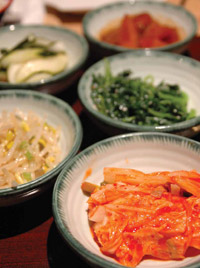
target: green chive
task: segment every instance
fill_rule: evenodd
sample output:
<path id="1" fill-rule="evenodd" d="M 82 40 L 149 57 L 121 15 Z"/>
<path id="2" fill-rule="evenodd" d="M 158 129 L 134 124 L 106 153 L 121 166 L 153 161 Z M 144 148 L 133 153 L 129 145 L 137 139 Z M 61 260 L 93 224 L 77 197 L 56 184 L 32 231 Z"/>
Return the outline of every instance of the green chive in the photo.
<path id="1" fill-rule="evenodd" d="M 31 181 L 32 180 L 31 173 L 27 172 L 23 172 L 25 173 L 22 173 L 24 179 L 28 181 Z"/>
<path id="2" fill-rule="evenodd" d="M 19 146 L 20 151 L 21 150 L 26 149 L 28 145 L 27 141 L 22 141 Z"/>
<path id="3" fill-rule="evenodd" d="M 27 151 L 25 154 L 25 155 L 27 159 L 27 160 L 31 161 L 33 159 L 33 155 L 29 152 L 31 151 Z"/>

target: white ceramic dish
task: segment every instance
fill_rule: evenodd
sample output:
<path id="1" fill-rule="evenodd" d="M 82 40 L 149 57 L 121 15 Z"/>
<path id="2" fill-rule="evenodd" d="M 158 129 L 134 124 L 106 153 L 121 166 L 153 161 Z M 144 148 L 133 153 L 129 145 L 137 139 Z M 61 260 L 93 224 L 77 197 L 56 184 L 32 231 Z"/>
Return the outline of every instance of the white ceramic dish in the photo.
<path id="1" fill-rule="evenodd" d="M 69 244 L 81 255 L 95 267 L 114 268 L 120 268 L 124 267 L 115 262 L 112 258 L 107 257 L 101 253 L 98 246 L 93 239 L 89 226 L 87 215 L 87 204 L 88 196 L 84 195 L 81 189 L 81 184 L 87 170 L 91 167 L 91 175 L 86 179 L 97 184 L 103 181 L 103 167 L 121 167 L 138 169 L 144 172 L 149 172 L 165 170 L 173 171 L 174 170 L 187 170 L 196 169 L 199 173 L 200 169 L 199 163 L 200 161 L 200 144 L 189 139 L 175 135 L 162 133 L 131 133 L 129 134 L 113 137 L 99 142 L 86 149 L 70 160 L 60 174 L 54 187 L 53 198 L 53 214 L 58 228 L 65 241 Z M 199 267 L 200 255 L 192 256 L 180 261 L 165 261 L 143 260 L 137 267 L 145 268 L 154 267 L 173 268 L 188 267 L 192 268 Z"/>
<path id="2" fill-rule="evenodd" d="M 86 0 L 84 1 L 80 0 L 68 1 L 59 1 L 49 0 L 45 0 L 45 4 L 49 5 L 63 12 L 73 12 L 77 13 L 81 12 L 85 12 L 92 9 L 96 8 L 102 5 L 114 2 L 116 2 L 116 0 Z M 163 2 L 167 0 L 148 0 L 151 1 L 158 1 Z M 125 0 L 123 1 L 128 1 L 126 0 Z"/>
<path id="3" fill-rule="evenodd" d="M 200 64 L 199 62 L 184 56 L 178 54 L 155 51 L 149 51 L 134 51 L 121 53 L 107 58 L 110 63 L 111 70 L 114 75 L 125 70 L 131 70 L 134 77 L 140 77 L 144 78 L 148 75 L 153 75 L 156 84 L 163 81 L 173 84 L 178 84 L 183 91 L 187 93 L 189 101 L 188 105 L 188 109 L 193 108 L 197 111 L 197 117 L 186 121 L 165 126 L 141 126 L 112 119 L 98 112 L 91 98 L 91 90 L 92 74 L 104 74 L 104 60 L 99 61 L 93 65 L 84 73 L 79 82 L 78 89 L 79 97 L 90 117 L 96 120 L 93 121 L 108 134 L 120 134 L 125 132 L 138 131 L 151 131 L 172 132 L 186 136 L 195 136 L 200 129 L 196 126 L 200 124 L 200 108 L 199 104 L 200 94 Z"/>
<path id="4" fill-rule="evenodd" d="M 120 46 L 110 44 L 99 40 L 99 35 L 100 31 L 110 23 L 114 21 L 119 20 L 126 14 L 139 14 L 144 12 L 148 13 L 157 19 L 162 19 L 165 24 L 169 21 L 173 21 L 184 33 L 184 37 L 180 41 L 162 47 L 152 48 L 152 50 L 158 50 L 171 51 L 179 53 L 183 52 L 187 48 L 188 44 L 194 36 L 197 30 L 197 22 L 194 16 L 183 7 L 165 2 L 145 1 L 135 0 L 133 1 L 127 1 L 117 2 L 101 6 L 89 12 L 84 16 L 83 21 L 83 27 L 84 33 L 92 48 L 94 56 L 96 55 L 99 59 L 102 56 L 106 56 L 129 50 L 137 50 L 135 49 L 131 49 Z"/>
<path id="5" fill-rule="evenodd" d="M 13 25 L 2 27 L 0 29 L 0 48 L 11 48 L 27 37 L 28 35 L 33 34 L 40 37 L 45 37 L 50 40 L 58 40 L 62 42 L 66 51 L 68 58 L 68 65 L 64 71 L 48 79 L 37 82 L 31 83 L 15 83 L 0 82 L 0 89 L 30 89 L 39 90 L 43 92 L 50 93 L 56 93 L 65 89 L 77 78 L 77 72 L 82 66 L 85 62 L 87 58 L 88 54 L 88 46 L 87 42 L 85 38 L 72 31 L 65 28 L 58 27 L 54 26 L 50 26 L 40 25 L 34 24 L 36 25 Z"/>
<path id="6" fill-rule="evenodd" d="M 56 177 L 68 160 L 75 155 L 79 148 L 82 141 L 82 127 L 79 118 L 70 106 L 65 102 L 57 98 L 50 95 L 34 91 L 14 90 L 2 90 L 0 93 L 0 113 L 5 110 L 8 111 L 12 111 L 17 108 L 25 112 L 32 111 L 41 117 L 45 117 L 48 123 L 53 126 L 61 126 L 61 133 L 60 144 L 62 151 L 61 162 L 54 168 L 40 177 L 32 181 L 11 188 L 0 189 L 0 207 L 16 204 L 27 200 L 42 192 L 49 187 L 52 186 L 55 181 Z"/>

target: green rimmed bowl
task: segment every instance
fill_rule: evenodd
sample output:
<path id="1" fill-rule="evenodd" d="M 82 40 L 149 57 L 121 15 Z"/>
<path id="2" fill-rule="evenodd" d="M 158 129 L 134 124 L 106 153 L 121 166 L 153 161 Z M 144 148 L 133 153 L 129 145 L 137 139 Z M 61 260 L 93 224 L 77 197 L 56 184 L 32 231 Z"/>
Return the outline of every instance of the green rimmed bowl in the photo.
<path id="1" fill-rule="evenodd" d="M 200 130 L 199 126 L 200 122 L 200 108 L 199 104 L 200 94 L 200 63 L 188 57 L 173 53 L 156 51 L 149 51 L 134 51 L 121 53 L 107 58 L 110 64 L 111 70 L 114 75 L 125 70 L 131 70 L 133 74 L 133 77 L 139 77 L 143 78 L 149 75 L 153 76 L 156 84 L 163 81 L 173 84 L 178 84 L 183 91 L 188 94 L 188 109 L 195 108 L 197 115 L 195 118 L 182 122 L 164 126 L 141 126 L 130 123 L 126 123 L 116 119 L 112 119 L 109 117 L 100 113 L 93 102 L 91 96 L 91 83 L 93 74 L 104 74 L 104 68 L 105 64 L 104 60 L 101 60 L 90 67 L 83 75 L 79 81 L 78 88 L 78 95 L 87 113 L 102 130 L 108 134 L 112 135 L 117 134 L 121 134 L 127 132 L 155 131 L 158 132 L 170 132 L 179 134 L 185 136 L 191 137 L 197 134 Z"/>
<path id="2" fill-rule="evenodd" d="M 197 22 L 194 16 L 183 7 L 164 2 L 150 1 L 146 1 L 135 0 L 131 1 L 125 1 L 113 3 L 101 6 L 89 12 L 84 16 L 83 21 L 83 28 L 84 34 L 90 44 L 93 51 L 94 56 L 96 55 L 99 59 L 102 56 L 106 56 L 129 50 L 137 50 L 135 49 L 130 49 L 115 45 L 109 44 L 100 40 L 99 38 L 99 34 L 102 29 L 111 22 L 117 20 L 121 19 L 125 14 L 138 14 L 146 12 L 158 19 L 161 18 L 164 22 L 170 20 L 174 22 L 181 30 L 184 34 L 181 40 L 175 43 L 165 46 L 156 48 L 152 48 L 152 50 L 160 50 L 180 53 L 184 51 L 187 47 L 189 43 L 195 35 L 197 31 Z"/>
<path id="3" fill-rule="evenodd" d="M 51 95 L 35 91 L 13 90 L 2 90 L 0 93 L 0 114 L 3 111 L 12 111 L 17 108 L 25 112 L 32 111 L 40 117 L 44 117 L 49 124 L 53 126 L 60 126 L 61 128 L 60 145 L 62 154 L 60 163 L 54 168 L 40 177 L 32 181 L 10 188 L 0 189 L 0 207 L 11 205 L 23 202 L 40 194 L 53 185 L 58 174 L 71 157 L 72 157 L 77 153 L 82 141 L 82 127 L 79 118 L 70 106 L 65 102 Z"/>
<path id="4" fill-rule="evenodd" d="M 162 171 L 187 170 L 196 169 L 199 173 L 200 169 L 199 163 L 200 161 L 200 143 L 191 140 L 187 138 L 171 134 L 163 133 L 130 133 L 106 139 L 95 144 L 89 147 L 70 160 L 59 175 L 53 190 L 53 213 L 56 224 L 60 233 L 65 241 L 93 267 L 116 268 L 120 268 L 125 267 L 120 265 L 111 258 L 106 256 L 101 253 L 98 246 L 93 239 L 88 220 L 87 211 L 88 206 L 87 202 L 88 198 L 81 190 L 81 186 L 84 176 L 90 167 L 91 173 L 87 180 L 99 185 L 103 180 L 103 167 L 116 167 L 133 168 L 146 172 Z M 199 267 L 200 255 L 189 256 L 183 260 L 177 261 L 162 261 L 146 259 L 141 262 L 137 267 L 146 268 L 154 267 L 173 268 L 187 267 L 194 268 Z"/>
<path id="5" fill-rule="evenodd" d="M 11 48 L 27 37 L 28 35 L 33 34 L 39 37 L 44 37 L 50 40 L 55 41 L 61 41 L 67 54 L 68 58 L 68 65 L 64 71 L 51 77 L 52 78 L 45 79 L 38 82 L 28 83 L 16 83 L 0 82 L 0 89 L 25 89 L 38 90 L 46 93 L 50 93 L 54 94 L 64 90 L 68 88 L 71 84 L 78 76 L 78 72 L 87 60 L 89 50 L 88 49 L 88 44 L 84 37 L 74 32 L 63 27 L 40 25 L 13 25 L 5 26 L 0 28 L 0 37 L 1 41 L 0 45 L 0 49 L 5 48 Z"/>

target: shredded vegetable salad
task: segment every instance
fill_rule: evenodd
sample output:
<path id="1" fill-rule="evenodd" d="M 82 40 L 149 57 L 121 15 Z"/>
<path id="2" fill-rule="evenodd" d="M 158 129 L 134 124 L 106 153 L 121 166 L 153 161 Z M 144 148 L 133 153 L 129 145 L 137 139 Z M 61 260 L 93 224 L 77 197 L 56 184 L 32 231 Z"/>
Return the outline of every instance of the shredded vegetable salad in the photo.
<path id="1" fill-rule="evenodd" d="M 25 113 L 18 109 L 9 112 L 4 110 L 0 116 L 0 189 L 16 186 L 33 180 L 44 174 L 56 166 L 61 161 L 61 149 L 59 143 L 61 129 L 58 127 L 54 127 L 48 124 L 45 119 L 40 117 L 32 111 Z"/>
<path id="2" fill-rule="evenodd" d="M 96 186 L 84 181 L 82 185 L 82 189 L 89 192 L 92 191 L 88 201 L 88 216 L 91 223 L 91 229 L 95 240 L 98 244 L 102 253 L 113 258 L 123 265 L 130 267 L 134 267 L 138 265 L 145 255 L 164 260 L 180 260 L 185 258 L 186 251 L 190 246 L 200 251 L 200 174 L 193 170 L 192 171 L 156 172 L 147 174 L 137 170 L 118 168 L 110 168 L 108 167 L 104 169 L 104 181 L 100 186 Z"/>

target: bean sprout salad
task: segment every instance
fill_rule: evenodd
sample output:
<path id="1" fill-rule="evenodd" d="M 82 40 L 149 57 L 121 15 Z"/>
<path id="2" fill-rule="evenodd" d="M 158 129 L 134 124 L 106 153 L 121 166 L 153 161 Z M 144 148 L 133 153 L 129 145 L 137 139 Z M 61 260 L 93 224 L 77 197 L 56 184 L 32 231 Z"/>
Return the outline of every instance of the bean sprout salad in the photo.
<path id="1" fill-rule="evenodd" d="M 10 187 L 14 187 L 20 184 L 26 183 L 39 177 L 55 167 L 61 160 L 61 148 L 59 143 L 61 130 L 61 127 L 55 127 L 47 123 L 46 119 L 42 118 L 32 111 L 26 113 L 18 109 L 16 109 L 10 112 L 4 110 L 0 116 L 0 189 Z"/>

